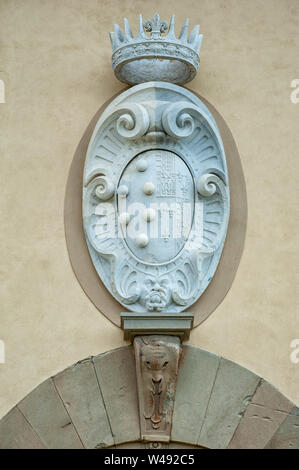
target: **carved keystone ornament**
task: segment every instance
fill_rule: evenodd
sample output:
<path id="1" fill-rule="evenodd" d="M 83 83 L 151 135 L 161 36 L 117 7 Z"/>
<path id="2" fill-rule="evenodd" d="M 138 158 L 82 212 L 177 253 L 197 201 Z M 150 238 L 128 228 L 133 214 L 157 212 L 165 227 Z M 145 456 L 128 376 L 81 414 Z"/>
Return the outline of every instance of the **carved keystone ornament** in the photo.
<path id="1" fill-rule="evenodd" d="M 169 25 L 156 14 L 144 24 L 140 16 L 138 35 L 134 38 L 126 18 L 124 34 L 116 24 L 111 37 L 113 51 L 112 64 L 116 77 L 134 86 L 122 93 L 109 104 L 98 120 L 90 140 L 85 161 L 83 184 L 83 219 L 86 241 L 94 267 L 108 290 L 129 311 L 122 313 L 122 324 L 127 338 L 134 338 L 142 436 L 143 440 L 159 442 L 169 440 L 177 374 L 180 354 L 180 339 L 187 339 L 192 325 L 192 314 L 185 311 L 203 294 L 213 277 L 220 259 L 226 235 L 229 216 L 229 186 L 225 152 L 218 127 L 211 113 L 201 100 L 190 91 L 177 85 L 191 80 L 198 71 L 200 46 L 202 39 L 197 25 L 188 36 L 188 20 L 177 39 L 174 32 L 174 15 Z"/>
<path id="2" fill-rule="evenodd" d="M 178 337 L 174 336 L 148 335 L 150 336 L 136 336 L 134 340 L 135 353 L 137 377 L 137 385 L 139 398 L 140 418 L 141 437 L 143 441 L 168 442 L 170 437 L 173 408 L 179 360 L 181 349 L 180 341 Z"/>

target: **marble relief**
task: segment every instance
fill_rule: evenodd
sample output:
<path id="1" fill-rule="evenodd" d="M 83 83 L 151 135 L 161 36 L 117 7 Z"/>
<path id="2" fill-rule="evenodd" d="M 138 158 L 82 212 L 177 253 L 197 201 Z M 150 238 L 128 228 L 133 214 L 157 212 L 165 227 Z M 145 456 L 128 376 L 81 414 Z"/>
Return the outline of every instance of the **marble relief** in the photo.
<path id="1" fill-rule="evenodd" d="M 106 286 L 119 302 L 134 312 L 180 312 L 192 305 L 205 290 L 212 278 L 217 267 L 225 239 L 229 215 L 229 192 L 226 159 L 220 134 L 214 119 L 202 101 L 189 91 L 174 84 L 159 82 L 147 82 L 133 87 L 119 95 L 106 109 L 97 123 L 89 144 L 84 170 L 83 211 L 84 227 L 88 246 L 94 266 Z"/>

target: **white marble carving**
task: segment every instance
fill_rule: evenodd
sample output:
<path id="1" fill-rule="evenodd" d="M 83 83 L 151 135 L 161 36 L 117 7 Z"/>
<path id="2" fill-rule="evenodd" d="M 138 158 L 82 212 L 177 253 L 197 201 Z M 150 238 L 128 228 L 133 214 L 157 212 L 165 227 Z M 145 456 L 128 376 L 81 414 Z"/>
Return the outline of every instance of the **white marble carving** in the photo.
<path id="1" fill-rule="evenodd" d="M 85 162 L 83 196 L 83 214 L 86 239 L 94 266 L 106 286 L 119 302 L 134 312 L 180 312 L 191 306 L 205 290 L 213 277 L 219 261 L 225 240 L 229 215 L 229 192 L 226 159 L 220 134 L 214 119 L 205 105 L 189 91 L 173 84 L 161 82 L 148 82 L 134 87 L 122 93 L 108 106 L 98 121 L 90 141 Z"/>
<path id="2" fill-rule="evenodd" d="M 124 34 L 118 25 L 114 25 L 114 32 L 110 33 L 113 53 L 112 58 L 112 65 L 116 76 L 120 81 L 131 84 L 136 84 L 148 81 L 155 80 L 165 81 L 180 84 L 185 83 L 193 79 L 197 72 L 199 67 L 199 53 L 203 37 L 199 32 L 199 25 L 195 26 L 188 36 L 188 30 L 189 20 L 187 19 L 184 24 L 178 39 L 175 35 L 174 26 L 174 14 L 172 17 L 169 26 L 167 22 L 160 20 L 160 16 L 156 13 L 153 18 L 143 23 L 142 16 L 139 17 L 139 28 L 136 37 L 134 38 L 129 24 L 126 18 L 124 20 Z"/>

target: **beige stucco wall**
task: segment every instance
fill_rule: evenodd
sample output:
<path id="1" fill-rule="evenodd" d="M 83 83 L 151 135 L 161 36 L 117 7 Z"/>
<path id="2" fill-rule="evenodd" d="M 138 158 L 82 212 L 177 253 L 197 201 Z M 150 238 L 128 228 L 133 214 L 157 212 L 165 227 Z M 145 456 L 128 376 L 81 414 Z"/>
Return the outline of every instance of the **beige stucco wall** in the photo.
<path id="1" fill-rule="evenodd" d="M 1 200 L 1 296 L 0 337 L 6 345 L 6 364 L 0 364 L 0 417 L 42 381 L 80 359 L 123 345 L 122 332 L 99 313 L 83 292 L 72 271 L 66 248 L 63 220 L 63 206 L 66 181 L 74 152 L 87 124 L 102 103 L 123 87 L 112 75 L 108 30 L 126 14 L 132 25 L 137 25 L 137 13 L 141 12 L 149 19 L 157 9 L 167 20 L 174 11 L 179 25 L 188 14 L 192 23 L 200 22 L 204 38 L 199 75 L 189 86 L 214 104 L 229 124 L 239 147 L 247 185 L 249 213 L 246 246 L 237 276 L 229 293 L 221 305 L 191 336 L 191 343 L 236 361 L 267 379 L 299 405 L 299 366 L 290 361 L 290 341 L 299 336 L 296 288 L 298 281 L 298 192 L 297 188 L 299 135 L 298 130 L 299 106 L 290 101 L 291 81 L 298 77 L 299 11 L 297 0 L 188 0 L 181 1 L 73 0 L 0 0 L 1 63 L 0 76 L 6 87 L 6 104 L 0 104 Z"/>

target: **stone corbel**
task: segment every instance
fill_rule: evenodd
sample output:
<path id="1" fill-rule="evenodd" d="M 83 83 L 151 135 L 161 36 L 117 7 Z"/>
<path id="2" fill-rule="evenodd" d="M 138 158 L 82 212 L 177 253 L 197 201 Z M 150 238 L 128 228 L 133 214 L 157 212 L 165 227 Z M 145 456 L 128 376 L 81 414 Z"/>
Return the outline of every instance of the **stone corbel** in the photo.
<path id="1" fill-rule="evenodd" d="M 175 394 L 178 369 L 181 350 L 181 343 L 180 338 L 176 336 L 158 335 L 148 335 L 146 336 L 135 336 L 134 343 L 137 378 L 137 385 L 139 401 L 139 408 L 141 437 L 142 441 L 153 447 L 158 447 L 163 443 L 170 441 L 171 428 Z"/>

